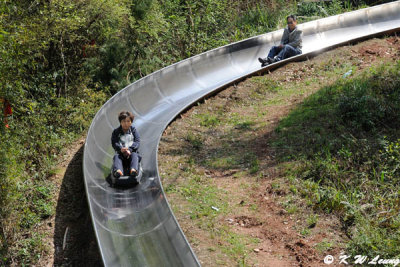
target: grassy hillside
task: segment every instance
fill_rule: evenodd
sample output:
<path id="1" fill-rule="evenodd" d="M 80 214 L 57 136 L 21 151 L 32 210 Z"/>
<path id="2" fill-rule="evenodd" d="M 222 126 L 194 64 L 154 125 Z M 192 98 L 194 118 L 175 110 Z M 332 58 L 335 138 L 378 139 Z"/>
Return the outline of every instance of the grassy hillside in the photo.
<path id="1" fill-rule="evenodd" d="M 175 214 L 204 266 L 212 266 L 216 262 L 222 265 L 254 266 L 254 264 L 320 266 L 324 257 L 329 254 L 338 257 L 341 250 L 352 256 L 361 254 L 370 257 L 395 258 L 399 255 L 398 216 L 399 142 L 400 124 L 399 117 L 400 69 L 399 38 L 391 37 L 387 39 L 376 39 L 326 52 L 309 61 L 289 64 L 265 76 L 254 77 L 229 88 L 206 102 L 191 109 L 168 128 L 160 144 L 159 159 L 163 184 Z"/>
<path id="2" fill-rule="evenodd" d="M 305 198 L 308 206 L 320 211 L 336 214 L 340 219 L 344 232 L 351 238 L 347 249 L 354 255 L 360 254 L 372 257 L 379 255 L 384 258 L 393 258 L 399 255 L 400 236 L 398 231 L 400 223 L 399 210 L 400 148 L 400 60 L 372 67 L 363 72 L 348 79 L 340 79 L 331 85 L 324 87 L 309 98 L 280 123 L 276 131 L 278 136 L 273 144 L 281 151 L 279 160 L 291 162 L 286 166 L 287 174 L 290 178 L 290 184 L 296 188 L 296 193 Z"/>

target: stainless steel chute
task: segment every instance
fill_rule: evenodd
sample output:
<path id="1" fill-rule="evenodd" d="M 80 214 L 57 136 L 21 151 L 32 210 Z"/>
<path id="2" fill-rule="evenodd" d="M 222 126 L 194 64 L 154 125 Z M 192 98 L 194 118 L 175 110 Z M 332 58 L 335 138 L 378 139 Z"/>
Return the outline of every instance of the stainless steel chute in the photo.
<path id="1" fill-rule="evenodd" d="M 169 66 L 147 76 L 131 84 L 114 96 L 99 110 L 92 123 L 88 133 L 84 151 L 84 179 L 93 223 L 100 250 L 105 266 L 199 266 L 200 264 L 184 235 L 166 200 L 159 176 L 157 162 L 157 151 L 160 138 L 167 125 L 181 112 L 200 99 L 226 85 L 260 71 L 260 65 L 257 58 L 264 57 L 272 45 L 279 44 L 283 30 L 278 30 L 212 50 Z M 400 0 L 391 3 L 334 16 L 298 25 L 303 31 L 303 55 L 288 60 L 294 60 L 340 44 L 400 29 Z M 136 118 L 134 122 L 141 136 L 141 146 L 140 150 L 144 172 L 142 183 L 137 187 L 125 190 L 110 188 L 105 179 L 109 173 L 114 153 L 110 143 L 111 130 L 118 126 L 117 115 L 122 110 L 131 110 Z"/>

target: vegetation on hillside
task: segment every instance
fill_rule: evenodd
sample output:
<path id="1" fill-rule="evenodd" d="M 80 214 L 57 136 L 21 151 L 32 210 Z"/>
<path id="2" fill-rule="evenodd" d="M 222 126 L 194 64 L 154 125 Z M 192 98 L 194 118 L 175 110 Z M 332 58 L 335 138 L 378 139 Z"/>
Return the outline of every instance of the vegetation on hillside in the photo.
<path id="1" fill-rule="evenodd" d="M 0 164 L 0 203 L 2 207 L 0 214 L 0 261 L 6 264 L 33 264 L 45 253 L 40 234 L 35 230 L 42 220 L 54 215 L 54 187 L 49 178 L 54 172 L 53 168 L 66 146 L 84 132 L 98 109 L 106 99 L 128 84 L 162 67 L 212 48 L 279 28 L 284 26 L 285 18 L 289 13 L 297 13 L 302 21 L 343 12 L 364 5 L 364 1 L 333 1 L 329 3 L 299 3 L 287 0 L 258 1 L 212 0 L 174 0 L 170 1 L 154 0 L 91 0 L 79 1 L 57 0 L 23 0 L 15 1 L 5 0 L 0 2 L 0 98 L 9 100 L 15 113 L 8 129 L 0 121 Z"/>
<path id="2" fill-rule="evenodd" d="M 309 206 L 321 211 L 336 214 L 341 219 L 342 227 L 350 239 L 349 250 L 353 255 L 365 255 L 373 258 L 379 254 L 382 258 L 396 258 L 400 253 L 400 234 L 398 230 L 400 225 L 399 206 L 400 197 L 398 188 L 400 181 L 400 116 L 400 61 L 393 64 L 386 64 L 372 68 L 353 78 L 339 80 L 335 83 L 322 89 L 310 97 L 305 102 L 282 121 L 276 130 L 278 137 L 274 144 L 282 151 L 280 160 L 292 162 L 286 166 L 287 175 L 291 177 L 291 183 L 299 189 L 295 190 L 305 198 Z"/>
<path id="3" fill-rule="evenodd" d="M 259 252 L 270 248 L 269 241 L 274 240 L 277 232 L 280 240 L 284 240 L 286 245 L 303 240 L 309 257 L 315 249 L 319 253 L 316 262 L 328 254 L 337 257 L 340 250 L 351 256 L 350 263 L 356 255 L 366 255 L 371 260 L 379 254 L 381 258 L 394 259 L 399 256 L 399 199 L 400 131 L 400 69 L 398 36 L 385 39 L 377 39 L 327 52 L 310 61 L 291 63 L 265 76 L 254 77 L 229 88 L 205 103 L 189 110 L 182 119 L 175 122 L 161 140 L 159 153 L 160 171 L 166 193 L 174 212 L 184 229 L 189 229 L 185 233 L 204 264 L 214 262 L 227 265 L 252 266 L 269 254 Z M 235 226 L 236 218 L 246 217 L 257 223 L 245 230 L 239 225 Z M 298 232 L 285 239 L 284 232 L 270 230 L 281 226 Z M 281 204 L 278 219 L 274 215 L 267 201 Z M 289 251 L 289 255 L 299 255 L 297 251 Z M 313 266 L 299 260 L 298 264 Z M 293 221 L 293 225 L 281 222 Z M 231 255 L 225 251 L 235 251 Z M 268 245 L 262 245 L 268 239 Z M 275 219 L 268 221 L 269 216 Z"/>

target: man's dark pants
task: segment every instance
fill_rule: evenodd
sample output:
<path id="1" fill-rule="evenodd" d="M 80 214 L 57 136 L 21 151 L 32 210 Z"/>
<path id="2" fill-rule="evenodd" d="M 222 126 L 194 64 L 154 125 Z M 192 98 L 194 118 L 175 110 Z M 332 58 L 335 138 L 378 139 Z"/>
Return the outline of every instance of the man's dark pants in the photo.
<path id="1" fill-rule="evenodd" d="M 278 46 L 273 46 L 270 50 L 268 56 L 268 57 L 273 58 L 276 56 L 277 61 L 278 61 L 294 56 L 302 53 L 302 52 L 299 48 L 295 48 L 289 45 L 284 45 L 284 46 L 282 49 Z"/>

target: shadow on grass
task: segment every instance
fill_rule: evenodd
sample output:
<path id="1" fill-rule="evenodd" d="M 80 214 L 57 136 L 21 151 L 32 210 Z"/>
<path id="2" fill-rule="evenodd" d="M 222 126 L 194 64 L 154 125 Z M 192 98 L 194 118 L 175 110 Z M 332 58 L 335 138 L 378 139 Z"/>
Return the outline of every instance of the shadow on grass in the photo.
<path id="1" fill-rule="evenodd" d="M 54 266 L 103 266 L 93 228 L 84 186 L 82 165 L 83 157 L 83 144 L 68 166 L 63 179 L 56 210 L 54 241 Z"/>

